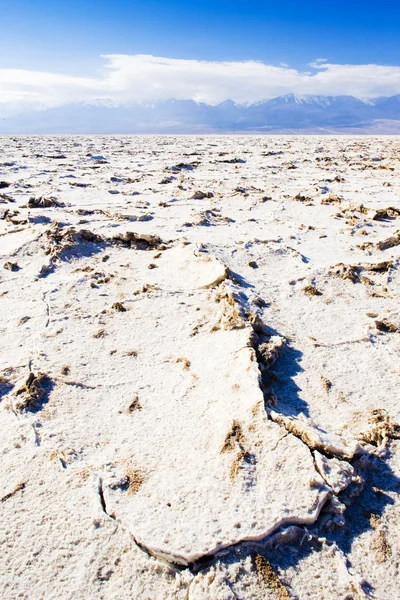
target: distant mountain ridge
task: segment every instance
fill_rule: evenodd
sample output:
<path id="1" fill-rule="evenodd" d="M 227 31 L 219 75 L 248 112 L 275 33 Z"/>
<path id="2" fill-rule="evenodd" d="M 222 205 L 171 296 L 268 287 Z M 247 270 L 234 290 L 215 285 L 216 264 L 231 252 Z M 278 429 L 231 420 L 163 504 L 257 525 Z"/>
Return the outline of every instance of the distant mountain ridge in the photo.
<path id="1" fill-rule="evenodd" d="M 300 131 L 344 132 L 358 130 L 362 133 L 373 131 L 383 122 L 387 132 L 400 133 L 400 94 L 391 97 L 363 100 L 350 96 L 302 96 L 291 94 L 262 101 L 240 104 L 228 99 L 216 106 L 190 100 L 171 99 L 162 101 L 119 103 L 110 99 L 105 99 L 65 104 L 41 110 L 26 110 L 17 116 L 0 119 L 0 133 L 14 134 L 79 133 L 127 134 L 132 133 L 221 133 Z"/>

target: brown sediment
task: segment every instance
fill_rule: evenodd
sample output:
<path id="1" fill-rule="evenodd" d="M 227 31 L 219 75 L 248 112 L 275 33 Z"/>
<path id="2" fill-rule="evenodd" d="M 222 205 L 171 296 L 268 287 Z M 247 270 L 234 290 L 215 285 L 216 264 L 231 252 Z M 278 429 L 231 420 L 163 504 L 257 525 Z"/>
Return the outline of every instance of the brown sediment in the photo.
<path id="1" fill-rule="evenodd" d="M 127 480 L 127 486 L 128 494 L 135 495 L 139 490 L 145 479 L 144 473 L 137 469 L 128 468 L 125 473 Z"/>
<path id="2" fill-rule="evenodd" d="M 256 571 L 261 575 L 263 581 L 269 589 L 270 591 L 274 593 L 279 600 L 290 600 L 290 596 L 286 588 L 282 583 L 279 578 L 273 570 L 268 560 L 263 556 L 259 554 L 255 554 L 253 558 Z"/>
<path id="3" fill-rule="evenodd" d="M 240 424 L 237 420 L 234 420 L 231 427 L 230 431 L 226 435 L 224 443 L 221 450 L 222 453 L 228 452 L 234 450 L 237 444 L 241 444 L 244 439 L 242 428 Z"/>

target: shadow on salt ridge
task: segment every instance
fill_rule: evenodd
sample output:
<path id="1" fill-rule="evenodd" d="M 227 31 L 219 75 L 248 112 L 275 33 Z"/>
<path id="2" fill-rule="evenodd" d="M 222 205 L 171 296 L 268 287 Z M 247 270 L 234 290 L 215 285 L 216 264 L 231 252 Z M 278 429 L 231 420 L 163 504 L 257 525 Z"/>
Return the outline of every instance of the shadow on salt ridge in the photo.
<path id="1" fill-rule="evenodd" d="M 271 389 L 275 394 L 277 398 L 276 411 L 286 416 L 297 416 L 302 412 L 306 417 L 310 417 L 308 403 L 300 397 L 301 388 L 297 385 L 294 379 L 296 375 L 304 371 L 301 364 L 303 353 L 290 345 L 286 345 L 274 364 L 272 369 L 273 373 L 267 373 L 266 389 L 267 394 Z M 277 332 L 273 335 L 279 335 Z"/>

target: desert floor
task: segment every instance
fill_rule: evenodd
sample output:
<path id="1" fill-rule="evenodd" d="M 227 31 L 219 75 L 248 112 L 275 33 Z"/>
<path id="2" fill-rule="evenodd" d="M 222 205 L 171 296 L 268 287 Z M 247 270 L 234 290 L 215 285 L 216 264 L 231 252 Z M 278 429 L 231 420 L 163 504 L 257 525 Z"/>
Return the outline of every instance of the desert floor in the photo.
<path id="1" fill-rule="evenodd" d="M 400 596 L 400 430 L 399 426 L 400 340 L 400 137 L 193 136 L 5 136 L 0 139 L 0 595 L 1 599 L 54 600 L 119 599 L 123 600 L 394 599 Z"/>

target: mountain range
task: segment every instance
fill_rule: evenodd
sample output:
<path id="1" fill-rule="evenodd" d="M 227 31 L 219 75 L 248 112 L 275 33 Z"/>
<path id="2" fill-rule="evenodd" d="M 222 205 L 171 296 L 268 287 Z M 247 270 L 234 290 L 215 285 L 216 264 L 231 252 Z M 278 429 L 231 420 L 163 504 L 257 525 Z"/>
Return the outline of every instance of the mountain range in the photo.
<path id="1" fill-rule="evenodd" d="M 277 132 L 366 133 L 400 133 L 400 95 L 364 100 L 349 96 L 297 96 L 292 94 L 254 103 L 239 104 L 230 100 L 214 105 L 188 100 L 173 99 L 153 102 L 137 102 L 121 103 L 108 99 L 64 104 L 50 108 L 26 108 L 17 115 L 2 118 L 0 109 L 0 134 L 78 134 L 181 133 L 273 133 Z"/>

